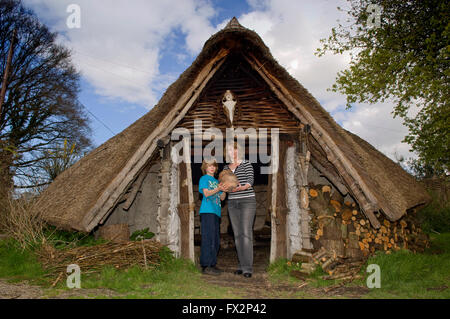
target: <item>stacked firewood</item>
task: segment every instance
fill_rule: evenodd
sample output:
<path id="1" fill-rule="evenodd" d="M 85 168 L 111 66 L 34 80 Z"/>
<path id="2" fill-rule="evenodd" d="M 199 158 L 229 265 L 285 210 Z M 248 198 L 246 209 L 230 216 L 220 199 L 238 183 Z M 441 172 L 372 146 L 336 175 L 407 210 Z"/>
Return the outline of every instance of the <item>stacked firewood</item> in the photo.
<path id="1" fill-rule="evenodd" d="M 337 256 L 335 252 L 331 252 L 327 250 L 322 246 L 321 249 L 312 255 L 312 259 L 314 263 L 322 268 L 328 275 L 322 276 L 322 279 L 328 280 L 333 279 L 351 280 L 356 279 L 362 277 L 358 274 L 365 261 L 360 259 L 356 260 L 352 258 L 346 258 L 339 256 Z"/>
<path id="2" fill-rule="evenodd" d="M 309 189 L 310 201 L 310 207 L 312 215 L 311 224 L 315 241 L 316 248 L 322 247 L 341 257 L 363 258 L 378 250 L 382 250 L 389 254 L 393 251 L 403 249 L 408 249 L 414 252 L 421 251 L 428 246 L 428 239 L 418 226 L 411 214 L 407 214 L 399 220 L 394 222 L 384 219 L 379 213 L 377 217 L 383 225 L 378 229 L 373 228 L 368 220 L 361 211 L 356 203 L 350 200 L 345 200 L 338 191 L 333 192 L 329 185 L 321 186 L 315 186 Z"/>

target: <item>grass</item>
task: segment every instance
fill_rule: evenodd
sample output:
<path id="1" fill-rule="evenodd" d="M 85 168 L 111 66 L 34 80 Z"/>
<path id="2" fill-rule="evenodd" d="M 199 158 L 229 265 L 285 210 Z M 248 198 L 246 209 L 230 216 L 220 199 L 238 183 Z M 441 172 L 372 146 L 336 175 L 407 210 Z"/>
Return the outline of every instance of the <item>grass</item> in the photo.
<path id="1" fill-rule="evenodd" d="M 278 258 L 275 262 L 271 263 L 267 269 L 269 276 L 269 280 L 274 283 L 282 281 L 289 282 L 298 282 L 295 278 L 289 275 L 290 271 L 295 270 L 300 270 L 302 264 L 298 263 L 294 263 L 285 258 Z"/>
<path id="2" fill-rule="evenodd" d="M 210 285 L 201 280 L 201 274 L 195 265 L 190 261 L 172 257 L 166 249 L 161 252 L 162 258 L 161 265 L 155 269 L 147 270 L 143 270 L 138 267 L 133 267 L 124 271 L 120 271 L 110 267 L 105 267 L 101 274 L 89 276 L 82 278 L 82 288 L 104 288 L 111 289 L 122 294 L 121 298 L 168 298 L 172 299 L 185 298 L 231 298 L 236 297 L 236 293 L 229 289 Z"/>
<path id="3" fill-rule="evenodd" d="M 26 280 L 38 284 L 45 284 L 43 277 L 45 273 L 38 261 L 33 251 L 21 249 L 15 241 L 10 239 L 8 240 L 0 240 L 0 278 L 7 278 L 8 280 L 17 282 Z"/>
<path id="4" fill-rule="evenodd" d="M 91 292 L 91 297 L 100 298 L 168 298 L 172 299 L 183 298 L 216 298 L 220 299 L 241 297 L 238 291 L 227 288 L 213 286 L 204 281 L 200 272 L 190 260 L 174 258 L 168 249 L 162 249 L 161 254 L 161 264 L 155 269 L 144 270 L 136 266 L 125 270 L 117 270 L 112 267 L 104 267 L 101 273 L 95 274 L 81 274 L 81 288 L 86 289 L 102 289 L 95 293 Z M 54 297 L 69 290 L 66 286 L 65 280 L 61 280 L 54 288 L 49 288 L 52 282 L 45 277 L 45 273 L 32 250 L 24 250 L 12 240 L 0 240 L 0 278 L 5 278 L 9 281 L 14 282 L 27 281 L 31 284 L 39 285 L 45 288 L 45 297 Z M 74 294 L 70 298 L 88 297 L 81 292 L 77 295 L 77 290 L 71 290 Z M 105 289 L 113 290 L 113 295 L 101 293 Z M 89 240 L 86 244 L 93 244 Z"/>
<path id="5" fill-rule="evenodd" d="M 368 264 L 379 264 L 381 271 L 381 288 L 377 289 L 372 289 L 366 297 L 369 298 L 450 298 L 450 233 L 436 235 L 432 235 L 432 246 L 426 252 L 419 254 L 414 254 L 408 251 L 403 250 L 387 255 L 383 253 L 378 254 L 368 260 Z"/>

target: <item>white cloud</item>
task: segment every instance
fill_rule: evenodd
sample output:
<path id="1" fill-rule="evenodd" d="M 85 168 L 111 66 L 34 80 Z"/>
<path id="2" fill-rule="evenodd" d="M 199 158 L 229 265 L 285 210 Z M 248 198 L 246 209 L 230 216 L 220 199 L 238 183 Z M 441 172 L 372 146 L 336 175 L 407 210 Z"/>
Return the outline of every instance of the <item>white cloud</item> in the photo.
<path id="1" fill-rule="evenodd" d="M 399 159 L 395 157 L 402 156 L 406 158 L 413 157 L 413 153 L 409 152 L 410 146 L 401 142 L 404 137 L 408 132 L 408 129 L 402 125 L 402 120 L 399 118 L 393 118 L 391 113 L 393 107 L 393 103 L 378 103 L 373 105 L 365 104 L 360 104 L 355 106 L 349 111 L 341 111 L 336 113 L 334 118 L 340 120 L 344 128 L 356 134 L 369 142 L 375 147 L 393 160 Z"/>
<path id="2" fill-rule="evenodd" d="M 328 111 L 332 111 L 345 102 L 345 98 L 340 95 L 326 90 L 333 84 L 337 72 L 345 68 L 349 60 L 347 56 L 339 56 L 329 55 L 319 58 L 313 54 L 320 45 L 320 39 L 328 36 L 332 27 L 340 16 L 336 8 L 340 3 L 336 1 L 254 1 L 249 1 L 249 5 L 256 9 L 240 17 L 239 21 L 245 26 L 256 31 L 270 49 L 275 58 L 317 98 Z"/>
<path id="3" fill-rule="evenodd" d="M 198 52 L 203 44 L 214 31 L 208 20 L 216 13 L 208 2 L 191 0 L 179 1 L 174 0 L 158 1 L 135 0 L 131 2 L 124 0 L 113 1 L 107 0 L 79 0 L 75 3 L 81 7 L 81 29 L 69 29 L 66 24 L 67 17 L 71 14 L 66 12 L 67 6 L 74 2 L 67 0 L 24 0 L 25 4 L 33 9 L 40 16 L 51 22 L 52 29 L 62 34 L 60 41 L 73 50 L 74 62 L 86 80 L 91 83 L 99 95 L 110 98 L 118 98 L 128 102 L 135 103 L 151 108 L 157 101 L 158 90 L 174 77 L 159 73 L 160 56 L 166 40 L 174 31 L 179 30 L 186 36 L 185 45 L 177 54 L 181 56 Z"/>

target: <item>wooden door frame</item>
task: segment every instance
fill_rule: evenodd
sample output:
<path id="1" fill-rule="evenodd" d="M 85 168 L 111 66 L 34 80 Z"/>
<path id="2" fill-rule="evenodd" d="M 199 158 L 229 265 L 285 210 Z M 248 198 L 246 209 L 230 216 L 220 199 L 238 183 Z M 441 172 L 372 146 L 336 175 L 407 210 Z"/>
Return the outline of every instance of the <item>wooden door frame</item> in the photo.
<path id="1" fill-rule="evenodd" d="M 194 212 L 195 204 L 193 194 L 193 186 L 190 151 L 188 154 L 184 154 L 183 161 L 177 165 L 179 165 L 178 173 L 179 187 L 179 197 L 178 212 L 180 219 L 180 256 L 195 262 L 194 241 Z M 184 150 L 190 149 L 190 142 L 183 138 Z"/>
<path id="2" fill-rule="evenodd" d="M 274 262 L 278 258 L 286 258 L 288 255 L 288 246 L 289 244 L 287 226 L 287 217 L 288 211 L 285 190 L 285 156 L 288 146 L 288 139 L 282 138 L 281 140 L 277 139 L 271 143 L 272 155 L 271 165 L 274 169 L 273 173 L 269 175 L 269 181 L 267 186 L 268 202 L 269 200 L 268 208 L 271 214 L 271 233 L 270 256 L 270 262 Z M 191 162 L 190 156 L 186 156 L 183 161 L 178 167 L 179 181 L 179 198 L 178 213 L 180 217 L 180 253 L 181 257 L 195 261 L 194 248 L 194 210 L 195 206 L 193 192 L 193 186 Z M 190 149 L 187 145 L 185 149 Z"/>
<path id="3" fill-rule="evenodd" d="M 270 263 L 274 262 L 277 258 L 286 258 L 288 255 L 288 246 L 289 244 L 287 226 L 287 217 L 288 211 L 286 199 L 285 170 L 285 158 L 289 140 L 281 139 L 272 144 L 272 165 L 276 165 L 274 171 L 269 177 L 268 191 L 270 195 L 271 230 Z"/>

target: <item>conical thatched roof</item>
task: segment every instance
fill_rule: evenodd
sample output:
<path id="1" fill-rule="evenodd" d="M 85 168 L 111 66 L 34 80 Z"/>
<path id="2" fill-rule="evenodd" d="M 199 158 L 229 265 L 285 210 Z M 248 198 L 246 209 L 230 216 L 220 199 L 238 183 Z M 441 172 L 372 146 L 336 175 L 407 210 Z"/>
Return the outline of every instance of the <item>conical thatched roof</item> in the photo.
<path id="1" fill-rule="evenodd" d="M 97 225 L 99 221 L 110 213 L 119 196 L 136 177 L 145 162 L 154 151 L 154 145 L 161 136 L 157 134 L 166 128 L 168 124 L 179 119 L 180 112 L 176 109 L 183 97 L 188 98 L 199 86 L 199 75 L 212 68 L 221 60 L 218 56 L 225 57 L 230 50 L 239 50 L 245 53 L 260 65 L 257 69 L 274 82 L 277 89 L 284 94 L 286 103 L 290 103 L 293 113 L 304 123 L 311 124 L 313 133 L 320 137 L 331 153 L 328 159 L 336 164 L 339 174 L 352 180 L 352 192 L 356 197 L 367 200 L 364 208 L 366 214 L 373 217 L 373 211 L 381 210 L 391 220 L 398 220 L 408 209 L 427 202 L 429 198 L 423 188 L 402 168 L 359 137 L 341 128 L 315 98 L 275 60 L 259 36 L 253 31 L 242 27 L 234 17 L 224 29 L 211 36 L 196 59 L 167 90 L 156 106 L 145 115 L 119 134 L 110 139 L 94 150 L 56 178 L 54 182 L 41 194 L 39 206 L 48 222 L 63 228 L 90 231 Z M 376 227 L 377 221 L 371 218 L 371 222 Z"/>

